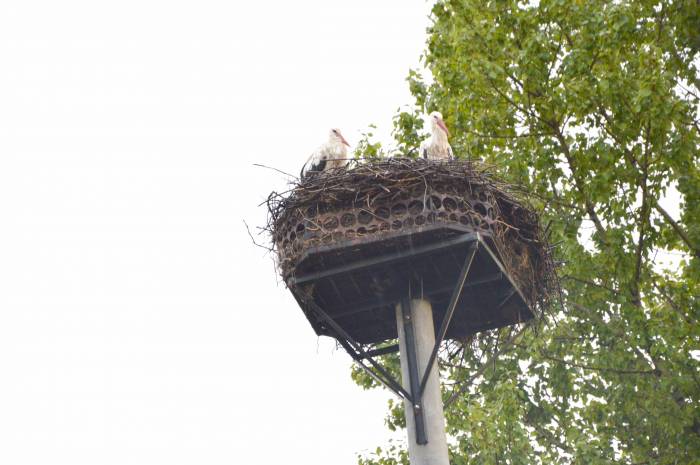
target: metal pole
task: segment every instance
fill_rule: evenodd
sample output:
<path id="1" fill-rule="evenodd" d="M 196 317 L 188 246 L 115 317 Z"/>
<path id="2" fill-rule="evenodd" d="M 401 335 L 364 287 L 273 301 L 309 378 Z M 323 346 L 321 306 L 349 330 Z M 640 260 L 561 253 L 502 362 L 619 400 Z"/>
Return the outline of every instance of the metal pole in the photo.
<path id="1" fill-rule="evenodd" d="M 421 399 L 417 399 L 421 379 L 428 363 L 435 344 L 435 329 L 433 323 L 432 308 L 429 301 L 421 299 L 405 299 L 396 306 L 397 327 L 399 336 L 400 356 L 403 384 L 404 388 L 410 391 L 413 401 L 404 398 L 404 403 L 409 445 L 409 456 L 411 465 L 449 465 L 448 451 L 438 369 L 437 364 L 433 364 Z M 417 366 L 417 374 L 412 367 L 414 360 Z"/>

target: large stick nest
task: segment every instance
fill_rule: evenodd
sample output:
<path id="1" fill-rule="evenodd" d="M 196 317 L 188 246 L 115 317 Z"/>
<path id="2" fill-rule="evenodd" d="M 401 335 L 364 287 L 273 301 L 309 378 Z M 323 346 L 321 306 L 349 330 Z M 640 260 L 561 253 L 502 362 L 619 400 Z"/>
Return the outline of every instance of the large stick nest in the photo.
<path id="1" fill-rule="evenodd" d="M 472 161 L 433 161 L 393 158 L 361 164 L 350 169 L 334 169 L 294 182 L 289 191 L 281 193 L 273 192 L 267 199 L 268 223 L 265 228 L 272 237 L 272 248 L 277 257 L 277 264 L 283 280 L 288 284 L 306 246 L 380 234 L 406 226 L 406 221 L 454 222 L 473 226 L 474 230 L 487 232 L 491 236 L 505 268 L 516 282 L 532 309 L 543 311 L 559 293 L 553 258 L 538 215 L 527 201 L 527 193 L 521 188 L 498 180 L 487 165 Z M 351 210 L 359 212 L 356 217 L 338 216 L 338 220 L 328 220 L 329 214 Z M 421 205 L 423 212 L 411 210 L 414 204 Z M 401 212 L 395 205 L 405 205 L 408 211 Z"/>

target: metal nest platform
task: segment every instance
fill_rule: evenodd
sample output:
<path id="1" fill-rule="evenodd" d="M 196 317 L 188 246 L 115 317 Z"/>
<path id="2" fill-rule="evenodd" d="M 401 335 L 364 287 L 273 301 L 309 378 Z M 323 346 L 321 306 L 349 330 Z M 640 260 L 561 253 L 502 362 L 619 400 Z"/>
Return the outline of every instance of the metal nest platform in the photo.
<path id="1" fill-rule="evenodd" d="M 529 320 L 539 315 L 556 287 L 556 277 L 550 251 L 536 213 L 512 193 L 511 187 L 495 179 L 485 166 L 472 162 L 438 162 L 395 158 L 385 161 L 366 163 L 351 169 L 331 170 L 301 181 L 285 194 L 273 194 L 268 198 L 269 219 L 268 230 L 271 234 L 281 276 L 297 300 L 317 334 L 335 337 L 344 346 L 349 343 L 360 348 L 355 354 L 364 355 L 361 347 L 397 338 L 395 305 L 408 295 L 425 298 L 432 303 L 437 334 L 445 321 L 444 337 L 459 340 L 479 332 Z"/>
<path id="2" fill-rule="evenodd" d="M 361 344 L 371 344 L 397 338 L 395 304 L 408 295 L 428 299 L 432 305 L 436 324 L 443 321 L 452 294 L 459 284 L 461 270 L 466 266 L 466 274 L 453 316 L 446 334 L 447 338 L 462 340 L 477 332 L 526 321 L 534 318 L 534 313 L 501 264 L 490 237 L 460 225 L 451 226 L 431 225 L 397 233 L 388 233 L 382 241 L 352 241 L 334 246 L 319 246 L 308 249 L 299 263 L 296 276 L 290 278 L 288 284 L 317 334 L 336 337 L 336 332 L 315 309 L 319 307 L 348 333 L 353 340 Z"/>

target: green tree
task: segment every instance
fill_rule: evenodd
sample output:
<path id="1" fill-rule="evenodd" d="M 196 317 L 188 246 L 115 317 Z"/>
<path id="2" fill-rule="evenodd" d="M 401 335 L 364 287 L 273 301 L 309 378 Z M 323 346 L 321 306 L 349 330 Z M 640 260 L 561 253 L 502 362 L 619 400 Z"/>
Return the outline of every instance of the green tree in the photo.
<path id="1" fill-rule="evenodd" d="M 539 329 L 501 329 L 499 357 L 488 359 L 493 349 L 491 338 L 482 338 L 464 349 L 464 369 L 443 366 L 446 399 L 454 387 L 461 393 L 447 411 L 448 433 L 453 439 L 451 464 L 681 464 L 700 463 L 700 165 L 699 161 L 700 125 L 700 3 L 696 0 L 459 0 L 436 2 L 424 62 L 433 79 L 430 83 L 414 70 L 407 78 L 416 102 L 414 108 L 395 116 L 395 134 L 400 148 L 406 152 L 418 142 L 420 113 L 440 109 L 447 121 L 457 156 L 479 158 L 495 165 L 500 175 L 529 187 L 533 203 L 552 224 L 552 242 L 562 241 L 557 254 L 566 261 L 559 272 L 564 292 L 563 311 L 556 310 Z M 392 447 L 359 460 L 363 464 L 408 463 L 400 448 Z M 386 421 L 391 428 L 402 427 L 401 404 L 393 403 Z M 663 266 L 661 258 L 673 258 L 673 266 Z M 674 199 L 674 210 L 663 199 Z"/>

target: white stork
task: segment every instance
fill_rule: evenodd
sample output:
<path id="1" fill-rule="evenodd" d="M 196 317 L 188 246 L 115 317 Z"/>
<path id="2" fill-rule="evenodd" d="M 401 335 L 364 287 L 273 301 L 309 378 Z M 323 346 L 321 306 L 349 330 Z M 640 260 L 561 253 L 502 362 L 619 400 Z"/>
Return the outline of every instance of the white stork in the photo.
<path id="1" fill-rule="evenodd" d="M 303 178 L 328 169 L 343 167 L 347 165 L 347 148 L 349 145 L 342 135 L 339 129 L 331 129 L 329 133 L 329 137 L 326 143 L 317 148 L 305 163 L 302 168 L 300 176 Z"/>
<path id="2" fill-rule="evenodd" d="M 440 113 L 436 111 L 429 115 L 432 133 L 430 138 L 422 142 L 420 148 L 420 154 L 423 158 L 433 160 L 449 160 L 453 159 L 453 153 L 450 145 L 448 141 L 449 132 Z"/>

